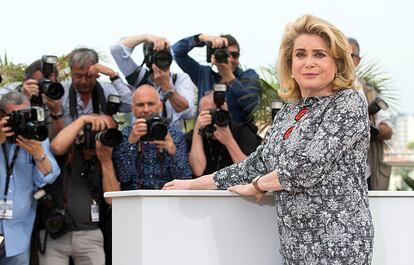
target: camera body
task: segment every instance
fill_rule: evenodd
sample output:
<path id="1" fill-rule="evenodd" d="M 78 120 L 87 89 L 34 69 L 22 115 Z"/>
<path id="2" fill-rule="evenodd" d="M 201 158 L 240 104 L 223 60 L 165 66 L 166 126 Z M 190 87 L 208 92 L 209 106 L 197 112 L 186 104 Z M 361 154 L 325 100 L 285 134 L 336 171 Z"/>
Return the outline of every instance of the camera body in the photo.
<path id="1" fill-rule="evenodd" d="M 88 150 L 95 149 L 96 147 L 95 143 L 98 141 L 104 145 L 109 147 L 113 147 L 121 143 L 122 139 L 122 132 L 117 129 L 113 128 L 111 128 L 98 132 L 96 132 L 92 131 L 92 124 L 89 123 L 84 126 L 83 131 L 83 140 L 80 142 L 83 143 L 83 147 Z"/>
<path id="2" fill-rule="evenodd" d="M 143 46 L 144 58 L 144 62 L 148 68 L 148 69 L 152 70 L 152 64 L 154 64 L 159 68 L 162 70 L 167 70 L 171 64 L 173 59 L 172 58 L 171 52 L 167 49 L 165 48 L 161 50 L 157 51 L 154 50 L 154 43 L 150 42 L 151 43 L 145 43 Z"/>
<path id="3" fill-rule="evenodd" d="M 381 97 L 376 97 L 374 101 L 371 102 L 368 106 L 368 111 L 369 115 L 374 115 L 379 111 L 382 109 L 383 110 L 387 110 L 389 106 L 388 105 Z"/>
<path id="4" fill-rule="evenodd" d="M 72 220 L 69 215 L 68 215 L 64 209 L 53 209 L 48 218 L 46 222 L 46 230 L 50 236 L 54 239 L 56 239 L 69 232 L 73 230 L 74 226 Z"/>
<path id="5" fill-rule="evenodd" d="M 41 71 L 43 75 L 42 79 L 38 81 L 39 92 L 39 96 L 32 96 L 31 100 L 31 104 L 35 106 L 42 106 L 42 101 L 41 94 L 45 94 L 48 97 L 54 100 L 61 99 L 64 94 L 64 88 L 60 83 L 56 82 L 52 82 L 49 78 L 54 69 L 57 62 L 57 57 L 49 55 L 43 55 L 41 61 Z"/>
<path id="6" fill-rule="evenodd" d="M 212 117 L 212 123 L 201 130 L 202 137 L 203 136 L 207 138 L 212 138 L 213 134 L 216 129 L 214 125 L 216 125 L 220 127 L 225 127 L 229 125 L 231 120 L 231 118 L 229 112 L 223 109 L 222 108 L 223 105 L 225 101 L 225 97 L 227 89 L 226 85 L 222 84 L 215 84 L 214 86 L 213 99 L 216 106 L 216 108 L 209 111 Z"/>
<path id="7" fill-rule="evenodd" d="M 230 54 L 227 48 L 213 48 L 211 42 L 207 42 L 206 45 L 207 49 L 206 54 L 206 61 L 209 63 L 211 63 L 211 56 L 214 55 L 217 63 L 228 63 L 228 58 L 230 55 Z"/>
<path id="8" fill-rule="evenodd" d="M 46 125 L 45 118 L 45 113 L 43 108 L 39 107 L 31 107 L 33 108 L 26 109 L 16 110 L 9 114 L 9 119 L 5 127 L 10 127 L 15 134 L 12 136 L 7 138 L 8 142 L 15 143 L 18 135 L 21 135 L 26 138 L 38 141 L 44 141 L 48 136 L 48 129 Z"/>
<path id="9" fill-rule="evenodd" d="M 145 117 L 147 126 L 147 134 L 141 137 L 142 142 L 143 141 L 164 140 L 168 132 L 168 123 L 167 119 L 162 117 L 157 113 L 154 113 L 149 116 Z"/>
<path id="10" fill-rule="evenodd" d="M 117 113 L 119 108 L 119 106 L 121 103 L 121 101 L 120 96 L 116 95 L 109 95 L 108 97 L 107 104 L 106 109 L 107 107 L 107 115 L 109 115 L 111 116 Z"/>

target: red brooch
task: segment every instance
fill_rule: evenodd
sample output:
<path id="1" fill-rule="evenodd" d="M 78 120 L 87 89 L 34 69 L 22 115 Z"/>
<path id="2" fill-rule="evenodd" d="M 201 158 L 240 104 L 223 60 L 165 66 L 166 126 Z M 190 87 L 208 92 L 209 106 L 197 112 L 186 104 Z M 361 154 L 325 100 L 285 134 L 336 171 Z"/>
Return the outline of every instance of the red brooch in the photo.
<path id="1" fill-rule="evenodd" d="M 302 116 L 308 112 L 308 108 L 307 107 L 303 107 L 297 114 L 295 117 L 295 121 L 297 121 L 302 118 Z"/>
<path id="2" fill-rule="evenodd" d="M 296 120 L 294 121 L 297 121 L 301 119 L 308 111 L 309 109 L 307 107 L 303 107 L 296 115 L 294 119 Z M 293 125 L 292 127 L 291 127 L 287 130 L 286 131 L 283 136 L 283 139 L 286 140 L 294 129 Z"/>
<path id="3" fill-rule="evenodd" d="M 291 127 L 284 133 L 283 138 L 285 140 L 288 138 L 292 131 L 293 131 L 294 127 Z"/>

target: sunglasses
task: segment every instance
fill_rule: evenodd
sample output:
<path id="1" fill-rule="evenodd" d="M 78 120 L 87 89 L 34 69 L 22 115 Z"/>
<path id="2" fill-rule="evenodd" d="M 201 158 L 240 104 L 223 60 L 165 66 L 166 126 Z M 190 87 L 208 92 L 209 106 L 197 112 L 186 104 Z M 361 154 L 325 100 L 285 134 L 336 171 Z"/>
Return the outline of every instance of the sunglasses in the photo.
<path id="1" fill-rule="evenodd" d="M 234 51 L 229 51 L 230 57 L 231 55 L 234 59 L 238 59 L 240 55 L 240 52 Z"/>

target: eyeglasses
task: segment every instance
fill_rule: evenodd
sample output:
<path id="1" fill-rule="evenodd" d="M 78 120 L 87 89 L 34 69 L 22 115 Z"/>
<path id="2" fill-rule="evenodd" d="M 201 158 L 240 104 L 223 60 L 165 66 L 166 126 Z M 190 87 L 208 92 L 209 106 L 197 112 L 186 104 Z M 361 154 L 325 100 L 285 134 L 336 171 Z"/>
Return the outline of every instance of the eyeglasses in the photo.
<path id="1" fill-rule="evenodd" d="M 231 51 L 229 52 L 230 56 L 231 56 L 235 59 L 238 59 L 240 55 L 240 52 L 235 51 Z"/>

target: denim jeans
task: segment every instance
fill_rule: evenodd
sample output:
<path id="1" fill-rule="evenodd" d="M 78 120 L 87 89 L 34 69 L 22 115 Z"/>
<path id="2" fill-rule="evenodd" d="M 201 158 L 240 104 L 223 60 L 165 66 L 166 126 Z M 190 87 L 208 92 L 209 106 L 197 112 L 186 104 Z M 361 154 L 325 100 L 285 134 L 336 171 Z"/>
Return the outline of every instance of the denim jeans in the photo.
<path id="1" fill-rule="evenodd" d="M 0 265 L 29 265 L 30 257 L 30 250 L 28 250 L 20 254 L 10 257 L 5 257 L 4 255 L 0 256 Z"/>

